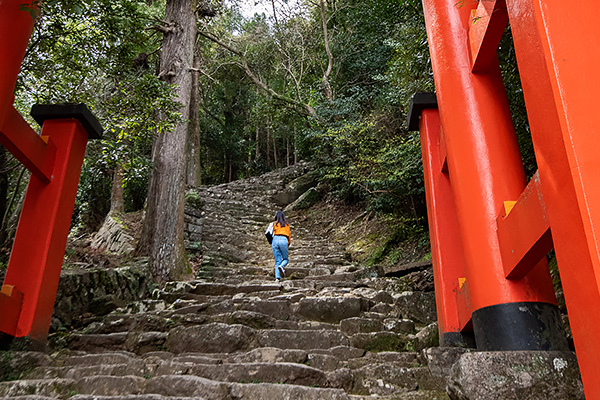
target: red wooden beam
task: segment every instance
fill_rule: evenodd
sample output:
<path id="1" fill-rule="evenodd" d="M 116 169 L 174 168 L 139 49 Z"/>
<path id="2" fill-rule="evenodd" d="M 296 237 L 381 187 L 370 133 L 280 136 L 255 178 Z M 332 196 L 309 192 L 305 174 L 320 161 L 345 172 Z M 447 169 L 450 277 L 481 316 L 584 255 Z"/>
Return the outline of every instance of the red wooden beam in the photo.
<path id="1" fill-rule="evenodd" d="M 6 115 L 14 101 L 14 90 L 18 75 L 35 21 L 27 10 L 23 10 L 21 6 L 25 3 L 34 3 L 30 6 L 35 7 L 35 2 L 29 2 L 21 0 L 2 0 L 0 3 L 0 127 L 2 126 Z"/>
<path id="2" fill-rule="evenodd" d="M 508 15 L 505 0 L 480 0 L 477 9 L 472 11 L 472 19 L 469 30 L 469 43 L 471 52 L 472 64 L 472 72 L 476 73 L 487 71 L 496 57 L 496 50 L 508 22 Z"/>
<path id="3" fill-rule="evenodd" d="M 24 293 L 24 299 L 16 331 L 14 335 L 18 337 L 27 336 L 43 342 L 47 336 L 54 305 L 79 179 L 88 136 L 81 123 L 75 119 L 45 120 L 42 130 L 42 135 L 48 135 L 51 143 L 55 143 L 57 154 L 52 181 L 46 185 L 33 175 L 28 186 L 9 262 L 5 280 L 5 285 L 12 285 Z M 6 309 L 0 309 L 0 316 L 4 313 Z"/>
<path id="4" fill-rule="evenodd" d="M 51 182 L 56 152 L 55 146 L 51 143 L 48 144 L 39 136 L 35 132 L 17 111 L 11 106 L 6 116 L 4 124 L 0 130 L 0 144 L 4 145 L 15 157 L 20 162 L 42 182 L 47 183 Z"/>
<path id="5" fill-rule="evenodd" d="M 0 319 L 0 331 L 10 335 L 15 336 L 23 301 L 23 293 L 13 286 L 11 285 L 5 285 L 1 287 L 0 296 L 0 310 L 2 310 L 2 316 Z"/>
<path id="6" fill-rule="evenodd" d="M 550 227 L 540 183 L 539 173 L 536 173 L 518 200 L 507 213 L 508 215 L 499 217 L 497 230 L 505 274 L 508 279 L 521 279 L 543 258 L 552 247 L 552 238 Z"/>

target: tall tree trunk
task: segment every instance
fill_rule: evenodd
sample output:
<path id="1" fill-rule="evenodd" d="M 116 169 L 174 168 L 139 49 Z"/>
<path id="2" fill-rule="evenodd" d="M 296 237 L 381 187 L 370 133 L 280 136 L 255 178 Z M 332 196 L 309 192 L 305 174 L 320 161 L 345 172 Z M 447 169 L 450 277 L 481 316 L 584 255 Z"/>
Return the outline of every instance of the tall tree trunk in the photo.
<path id="1" fill-rule="evenodd" d="M 184 117 L 183 121 L 177 124 L 173 132 L 160 132 L 155 139 L 152 158 L 155 166 L 149 183 L 148 206 L 137 253 L 149 255 L 150 270 L 157 281 L 162 282 L 172 279 L 179 279 L 189 273 L 189 264 L 185 250 L 183 237 L 184 219 L 184 190 L 186 161 L 185 154 L 188 129 L 187 117 L 189 113 L 192 79 L 191 68 L 193 60 L 195 36 L 197 29 L 194 11 L 194 2 L 186 0 L 167 0 L 165 19 L 170 27 L 164 35 L 160 63 L 161 69 L 160 76 L 167 82 L 176 86 L 176 99 L 181 105 L 180 112 Z"/>
<path id="2" fill-rule="evenodd" d="M 269 117 L 267 117 L 266 133 L 267 133 L 266 141 L 267 145 L 267 167 L 270 167 L 271 163 L 270 160 L 270 124 Z"/>
<path id="3" fill-rule="evenodd" d="M 278 162 L 277 151 L 276 145 L 277 145 L 275 137 L 273 139 L 273 145 L 274 161 L 275 167 L 277 170 L 278 166 Z"/>
<path id="4" fill-rule="evenodd" d="M 255 147 L 256 145 L 255 152 L 255 160 L 258 161 L 259 157 L 259 127 L 257 124 L 256 130 L 256 134 Z"/>
<path id="5" fill-rule="evenodd" d="M 11 221 L 11 210 L 16 199 L 20 192 L 22 197 L 23 197 L 26 191 L 26 190 L 20 191 L 21 183 L 25 174 L 27 170 L 24 166 L 22 166 L 20 171 L 15 185 L 14 190 L 6 207 L 3 215 L 0 230 L 0 246 L 4 245 L 11 236 L 10 227 L 9 225 Z M 20 214 L 20 204 L 22 207 L 22 201 L 15 207 L 15 212 L 13 212 L 17 214 L 17 221 Z"/>
<path id="6" fill-rule="evenodd" d="M 120 163 L 113 172 L 113 181 L 111 194 L 111 198 L 110 213 L 115 212 L 124 212 L 124 202 L 123 179 L 123 165 L 124 164 Z"/>
<path id="7" fill-rule="evenodd" d="M 201 183 L 201 167 L 200 158 L 201 134 L 199 121 L 200 117 L 199 108 L 200 104 L 199 83 L 199 76 L 201 63 L 200 50 L 197 46 L 194 55 L 193 64 L 191 90 L 189 121 L 187 159 L 187 166 L 186 183 L 190 186 L 199 186 Z"/>
<path id="8" fill-rule="evenodd" d="M 298 160 L 297 147 L 297 132 L 296 123 L 294 123 L 294 165 L 297 164 Z"/>
<path id="9" fill-rule="evenodd" d="M 289 137 L 286 137 L 286 161 L 288 168 L 290 165 L 290 144 Z"/>

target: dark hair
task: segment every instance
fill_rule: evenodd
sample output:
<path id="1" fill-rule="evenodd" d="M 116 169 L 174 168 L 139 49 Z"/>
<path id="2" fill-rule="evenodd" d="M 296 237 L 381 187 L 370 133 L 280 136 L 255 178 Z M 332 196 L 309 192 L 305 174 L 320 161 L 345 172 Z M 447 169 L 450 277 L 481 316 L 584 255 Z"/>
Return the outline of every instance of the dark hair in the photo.
<path id="1" fill-rule="evenodd" d="M 283 212 L 284 211 L 277 211 L 275 215 L 275 221 L 279 226 L 283 228 L 284 227 L 288 224 Z"/>

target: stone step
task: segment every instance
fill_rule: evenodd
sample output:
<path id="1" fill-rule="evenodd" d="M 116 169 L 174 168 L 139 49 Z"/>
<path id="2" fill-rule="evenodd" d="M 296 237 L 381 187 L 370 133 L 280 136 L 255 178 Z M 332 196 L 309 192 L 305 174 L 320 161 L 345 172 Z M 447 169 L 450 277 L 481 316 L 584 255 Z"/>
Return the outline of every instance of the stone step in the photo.
<path id="1" fill-rule="evenodd" d="M 219 382 L 192 375 L 164 375 L 148 379 L 132 376 L 96 376 L 84 377 L 78 380 L 68 379 L 27 380 L 8 382 L 0 382 L 0 395 L 6 397 L 27 396 L 39 399 L 46 397 L 60 399 L 73 398 L 82 399 L 159 399 L 163 397 L 147 396 L 151 394 L 171 398 L 190 398 L 211 400 L 242 399 L 273 399 L 278 398 L 316 400 L 344 400 L 349 398 L 342 389 L 326 389 L 287 384 L 256 383 L 252 384 L 230 383 Z"/>
<path id="2" fill-rule="evenodd" d="M 332 347 L 340 345 L 348 345 L 350 341 L 347 336 L 330 326 L 325 329 L 319 323 L 312 329 L 257 329 L 241 324 L 228 324 L 220 322 L 209 322 L 202 320 L 203 325 L 179 326 L 167 332 L 124 332 L 105 334 L 71 334 L 69 348 L 75 350 L 96 353 L 104 351 L 124 350 L 141 354 L 162 349 L 175 353 L 192 352 L 214 353 L 244 351 L 259 347 L 272 347 L 296 349 L 319 349 Z M 372 337 L 354 339 L 359 335 L 353 335 L 352 340 L 364 349 L 375 348 L 382 342 L 387 345 L 391 342 L 395 347 L 400 346 L 400 340 L 395 337 Z M 398 335 L 388 332 L 381 332 L 381 334 Z M 307 327 L 301 324 L 297 327 Z M 390 348 L 383 346 L 383 350 Z M 297 326 L 287 326 L 293 328 Z"/>
<path id="3" fill-rule="evenodd" d="M 241 399 L 249 400 L 254 399 L 291 399 L 314 400 L 347 400 L 348 396 L 342 389 L 328 389 L 305 387 L 305 386 L 262 383 L 249 384 L 217 382 L 194 376 L 179 376 L 163 376 L 149 379 L 145 392 L 174 396 L 192 396 L 203 399 L 210 400 Z"/>
<path id="4" fill-rule="evenodd" d="M 445 392 L 446 380 L 442 378 L 433 376 L 427 367 L 423 366 L 415 367 L 405 367 L 391 363 L 382 364 L 367 365 L 353 371 L 353 375 L 354 379 L 351 391 L 353 394 L 374 395 L 392 395 L 404 391 L 428 390 L 432 391 Z"/>
<path id="5" fill-rule="evenodd" d="M 77 381 L 85 377 L 104 376 L 122 376 L 131 375 L 147 379 L 163 375 L 191 375 L 224 382 L 255 383 L 279 383 L 318 387 L 331 387 L 328 374 L 314 367 L 298 363 L 287 363 L 283 362 L 269 363 L 228 363 L 224 364 L 214 362 L 207 364 L 196 358 L 186 358 L 178 357 L 168 361 L 163 361 L 157 364 L 147 363 L 142 360 L 136 359 L 126 363 L 101 364 L 82 366 L 37 368 L 27 375 L 28 379 L 52 379 L 61 378 Z M 178 361 L 184 358 L 188 361 Z"/>
<path id="6" fill-rule="evenodd" d="M 196 400 L 199 398 L 193 397 L 177 397 L 165 396 L 153 394 L 146 394 L 144 395 L 137 395 L 115 396 L 102 396 L 78 395 L 68 398 L 71 400 Z"/>
<path id="7" fill-rule="evenodd" d="M 419 390 L 417 391 L 405 392 L 392 395 L 388 396 L 383 396 L 375 395 L 371 396 L 359 395 L 349 395 L 349 400 L 450 400 L 450 398 L 445 391 L 437 391 Z"/>

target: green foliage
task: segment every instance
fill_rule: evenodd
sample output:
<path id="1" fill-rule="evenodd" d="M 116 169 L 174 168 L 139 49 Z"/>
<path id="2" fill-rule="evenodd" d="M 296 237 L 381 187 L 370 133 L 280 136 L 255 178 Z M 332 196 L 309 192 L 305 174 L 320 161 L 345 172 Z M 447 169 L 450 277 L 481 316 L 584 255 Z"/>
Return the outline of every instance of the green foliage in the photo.
<path id="1" fill-rule="evenodd" d="M 195 190 L 191 190 L 185 193 L 185 205 L 197 209 L 202 209 L 204 205 L 204 201 L 198 192 L 194 191 Z"/>
<path id="2" fill-rule="evenodd" d="M 508 26 L 498 49 L 498 56 L 503 79 L 505 85 L 511 113 L 520 150 L 524 165 L 527 178 L 530 179 L 537 169 L 537 165 L 534 152 L 525 105 L 516 58 L 512 34 Z"/>
<path id="3" fill-rule="evenodd" d="M 93 229 L 104 217 L 110 205 L 111 185 L 114 169 L 122 169 L 126 212 L 137 210 L 143 206 L 147 190 L 152 142 L 155 133 L 170 129 L 180 117 L 175 112 L 178 106 L 172 99 L 172 90 L 154 75 L 160 36 L 147 28 L 161 18 L 165 2 L 154 2 L 150 5 L 134 0 L 52 0 L 45 1 L 34 30 L 18 81 L 15 103 L 25 116 L 33 103 L 83 102 L 87 104 L 105 128 L 103 141 L 89 143 L 84 164 L 73 218 L 74 222 Z"/>
<path id="4" fill-rule="evenodd" d="M 245 20 L 236 5 L 220 8 L 217 17 L 200 19 L 200 30 L 219 40 L 220 45 L 200 35 L 198 41 L 201 63 L 199 72 L 202 183 L 216 183 L 258 174 L 294 161 L 295 156 L 316 161 L 331 189 L 349 201 L 363 201 L 370 210 L 391 214 L 402 223 L 403 237 L 421 230 L 425 219 L 423 185 L 418 136 L 403 130 L 404 111 L 411 95 L 416 91 L 432 90 L 432 77 L 420 2 L 384 0 L 344 0 L 326 3 L 327 35 L 334 63 L 328 79 L 333 96 L 324 96 L 323 76 L 328 62 L 320 10 L 314 3 L 302 2 L 295 4 L 276 1 L 278 16 L 261 14 Z M 168 131 L 180 119 L 169 88 L 156 75 L 161 36 L 151 27 L 163 18 L 164 1 L 146 2 L 131 0 L 50 0 L 44 3 L 19 80 L 16 103 L 22 112 L 36 102 L 87 102 L 106 128 L 104 141 L 89 144 L 73 218 L 86 227 L 94 227 L 108 211 L 113 173 L 122 170 L 126 212 L 143 207 L 151 168 L 150 158 L 153 138 L 157 132 Z M 307 117 L 307 107 L 317 111 Z"/>

